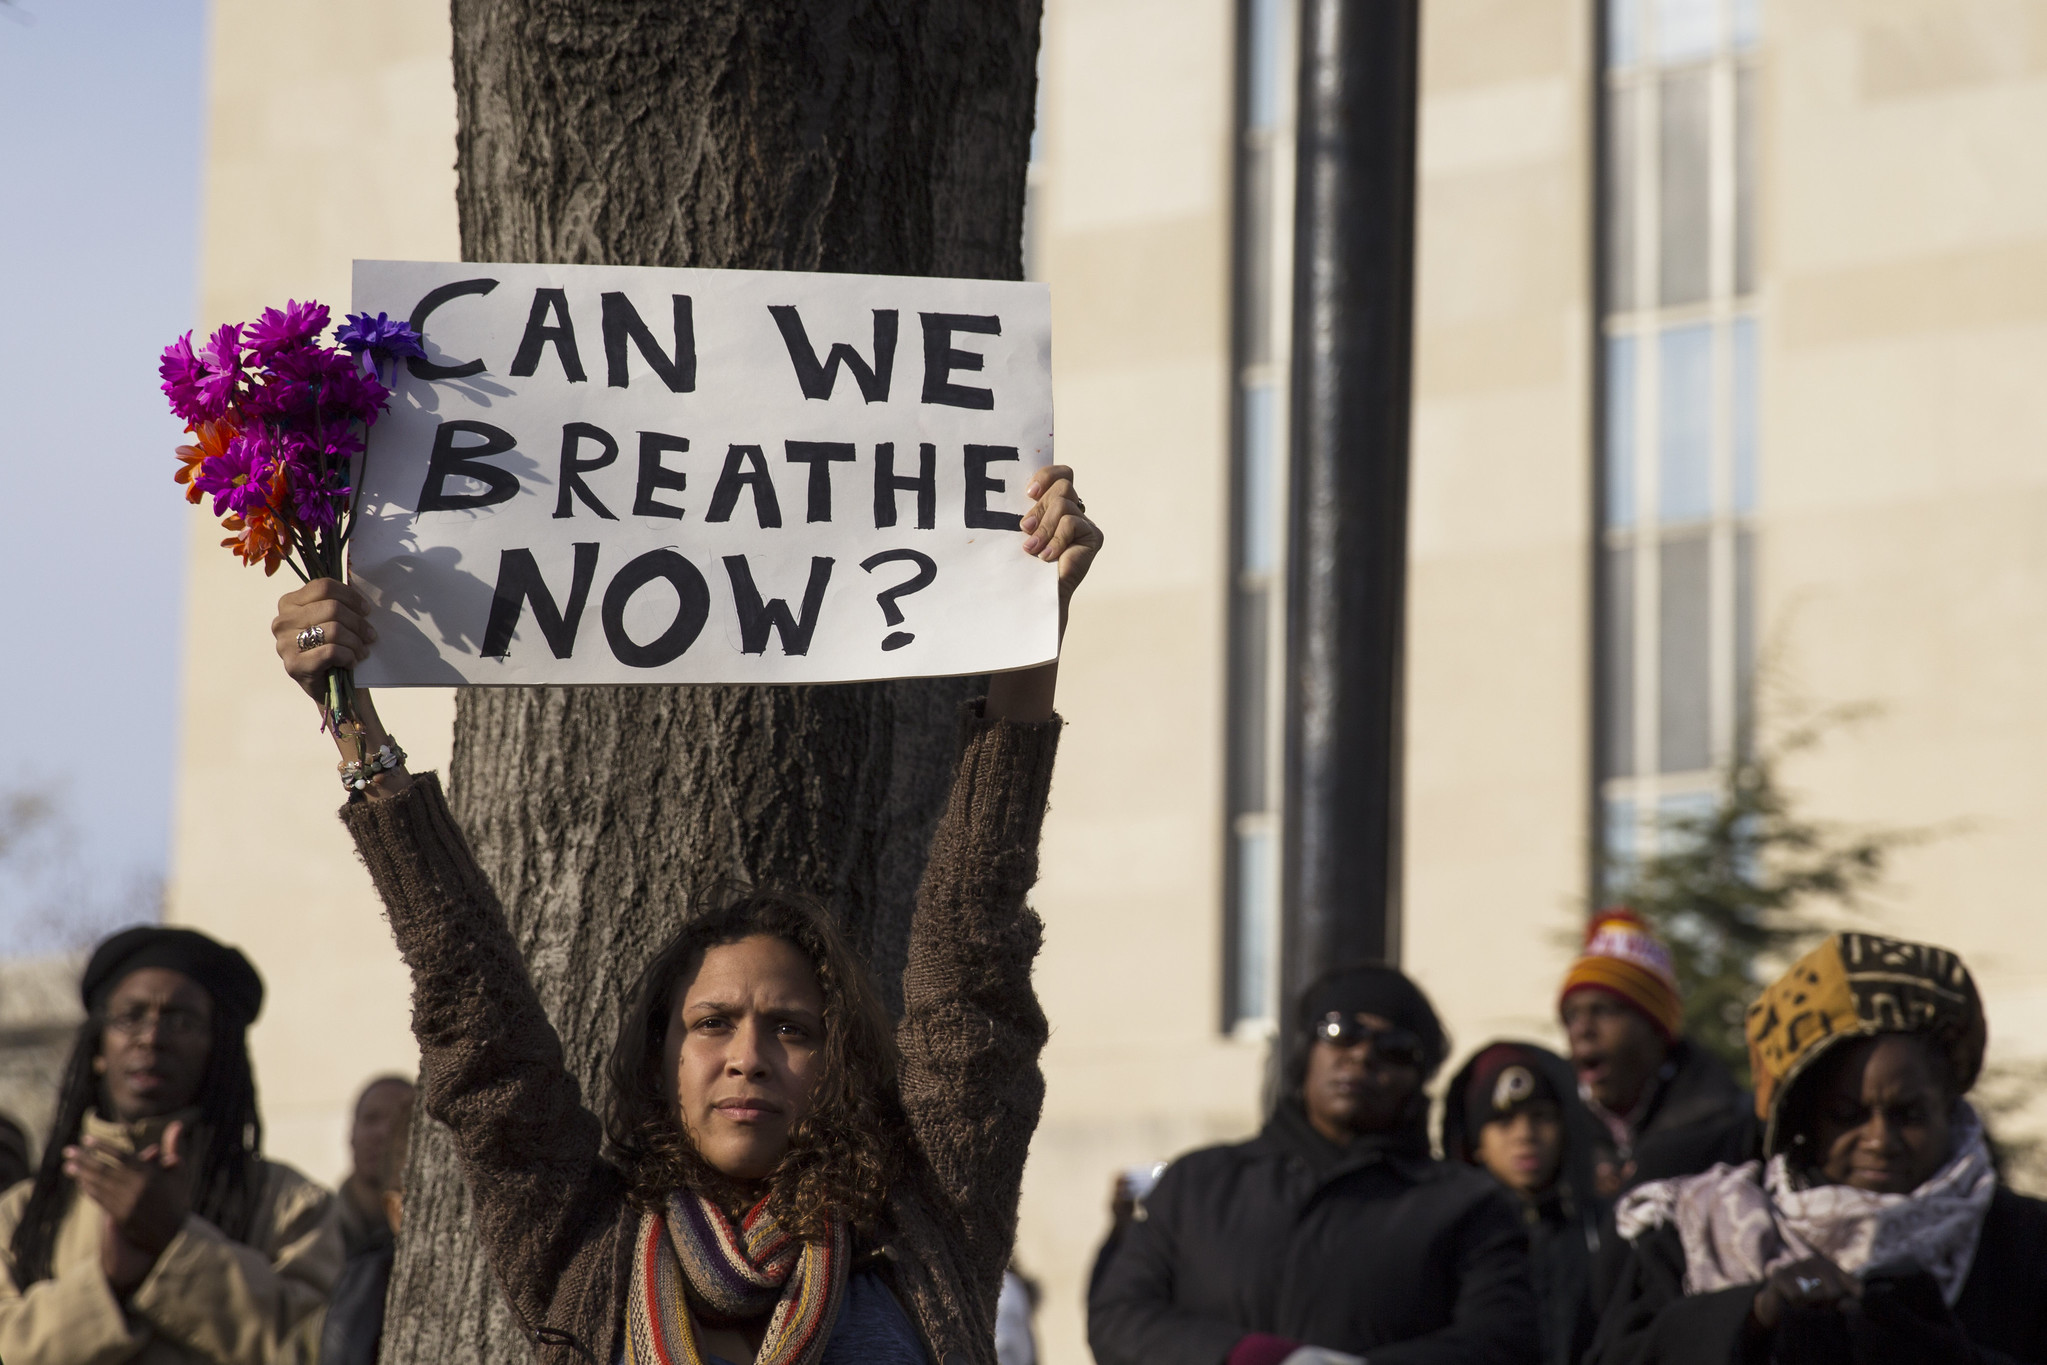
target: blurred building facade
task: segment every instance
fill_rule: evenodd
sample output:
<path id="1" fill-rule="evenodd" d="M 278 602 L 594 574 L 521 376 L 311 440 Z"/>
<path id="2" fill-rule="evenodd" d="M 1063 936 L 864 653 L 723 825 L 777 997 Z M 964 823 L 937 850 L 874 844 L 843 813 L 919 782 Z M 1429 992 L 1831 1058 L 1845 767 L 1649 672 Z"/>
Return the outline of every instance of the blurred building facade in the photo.
<path id="1" fill-rule="evenodd" d="M 1900 859 L 1872 928 L 1937 939 L 1968 956 L 1990 1001 L 1994 1063 L 2047 1053 L 2047 941 L 2027 930 L 2047 861 L 2047 721 L 2037 703 L 2047 646 L 2047 145 L 2047 11 L 2027 0 L 1425 0 L 1401 952 L 1465 1046 L 1504 1032 L 1553 1042 L 1552 993 L 1605 854 L 1641 848 L 1658 814 L 1703 799 L 1743 736 L 1806 703 L 1870 702 L 1876 713 L 1786 772 L 1803 810 L 1832 820 L 1941 830 Z M 1048 1104 L 1028 1175 L 1018 1261 L 1046 1287 L 1038 1325 L 1048 1361 L 1085 1361 L 1081 1292 L 1115 1171 L 1255 1128 L 1274 1020 L 1279 708 L 1295 0 L 1048 0 L 1030 211 L 1030 270 L 1053 284 L 1060 447 L 1114 536 L 1070 633 L 1060 706 L 1070 720 L 1044 852 Z M 323 1178 L 342 1174 L 345 1105 L 363 1077 L 413 1063 L 404 972 L 333 813 L 337 793 L 308 706 L 280 677 L 260 630 L 282 585 L 234 567 L 195 516 L 185 676 L 187 718 L 169 915 L 243 944 L 273 986 L 254 1044 L 273 1150 Z M 454 258 L 453 112 L 446 11 L 419 3 L 216 0 L 201 316 L 208 326 L 291 296 L 344 300 L 353 257 Z M 449 695 L 412 693 L 385 707 L 419 767 L 446 762 Z M 240 831 L 232 866 L 215 851 L 223 825 Z"/>

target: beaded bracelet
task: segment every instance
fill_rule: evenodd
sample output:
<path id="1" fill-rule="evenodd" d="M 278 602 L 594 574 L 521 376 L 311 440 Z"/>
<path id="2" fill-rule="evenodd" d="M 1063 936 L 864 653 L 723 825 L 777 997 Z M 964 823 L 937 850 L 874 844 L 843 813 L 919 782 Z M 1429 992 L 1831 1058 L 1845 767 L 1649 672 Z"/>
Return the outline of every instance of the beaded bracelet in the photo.
<path id="1" fill-rule="evenodd" d="M 349 761 L 337 765 L 344 787 L 353 793 L 363 793 L 378 775 L 398 769 L 406 762 L 407 756 L 393 738 L 381 746 L 377 752 L 360 761 Z"/>

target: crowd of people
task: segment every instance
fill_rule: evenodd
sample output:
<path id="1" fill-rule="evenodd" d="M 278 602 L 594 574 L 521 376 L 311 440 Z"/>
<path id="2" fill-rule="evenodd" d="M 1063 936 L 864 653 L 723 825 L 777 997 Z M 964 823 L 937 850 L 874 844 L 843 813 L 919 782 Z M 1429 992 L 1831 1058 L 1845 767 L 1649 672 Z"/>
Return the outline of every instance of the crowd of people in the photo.
<path id="1" fill-rule="evenodd" d="M 1452 1056 L 1448 1033 L 1417 983 L 1385 963 L 1337 965 L 1294 1001 L 1271 1112 L 1257 1136 L 1125 1176 L 1088 1288 L 1088 1336 L 1098 1365 L 1883 1365 L 2047 1360 L 2047 1206 L 2007 1189 L 1969 1093 L 1983 1066 L 1987 1022 L 1969 970 L 1949 951 L 1855 932 L 1831 935 L 1758 996 L 1746 1018 L 1752 1093 L 1714 1052 L 1690 1037 L 1670 952 L 1641 917 L 1617 909 L 1596 914 L 1555 1002 L 1568 1056 L 1516 1039 L 1476 1047 L 1444 1088 L 1434 1132 L 1429 1087 Z M 959 758 L 914 909 L 898 1019 L 820 904 L 767 883 L 686 910 L 619 1009 L 600 1107 L 586 1107 L 493 891 L 431 772 L 413 775 L 363 692 L 359 735 L 343 733 L 344 823 L 373 879 L 413 981 L 419 1105 L 448 1129 L 495 1282 L 539 1359 L 629 1365 L 1028 1365 L 1031 1288 L 1011 1264 L 1023 1168 L 1044 1096 L 1038 1059 L 1049 1029 L 1030 980 L 1042 927 L 1027 905 L 1059 732 L 1054 665 L 996 677 L 960 718 Z M 367 1365 L 376 1360 L 402 1224 L 414 1082 L 376 1077 L 354 1105 L 350 1175 L 334 1193 L 266 1157 L 246 1032 L 262 1007 L 263 981 L 241 953 L 191 929 L 141 926 L 99 944 L 80 981 L 85 1013 L 38 1164 L 3 1130 L 0 1157 L 22 1162 L 0 1200 L 0 1360 L 9 1365 Z M 318 698 L 329 670 L 359 664 L 376 638 L 360 596 L 322 579 L 285 596 L 271 631 L 288 674 Z M 1058 566 L 1061 620 L 1101 541 L 1066 468 L 1035 474 L 1021 548 Z"/>
<path id="2" fill-rule="evenodd" d="M 1481 1045 L 1444 1088 L 1435 1157 L 1424 1089 L 1448 1053 L 1442 1028 L 1423 992 L 1397 970 L 1376 964 L 1331 971 L 1302 992 L 1292 1024 L 1283 1085 L 1262 1132 L 1249 1142 L 1197 1151 L 1171 1163 L 1135 1213 L 1118 1216 L 1090 1281 L 1088 1333 L 1098 1365 L 1766 1365 L 1980 1365 L 2047 1360 L 2047 1205 L 2006 1188 L 1969 1093 L 1982 1067 L 1987 1031 L 1980 995 L 1960 958 L 1935 946 L 1846 931 L 1830 936 L 1760 994 L 1745 1016 L 1754 1094 L 1710 1051 L 1686 1035 L 1671 954 L 1640 916 L 1621 908 L 1596 914 L 1557 999 L 1568 1059 L 1528 1041 Z"/>

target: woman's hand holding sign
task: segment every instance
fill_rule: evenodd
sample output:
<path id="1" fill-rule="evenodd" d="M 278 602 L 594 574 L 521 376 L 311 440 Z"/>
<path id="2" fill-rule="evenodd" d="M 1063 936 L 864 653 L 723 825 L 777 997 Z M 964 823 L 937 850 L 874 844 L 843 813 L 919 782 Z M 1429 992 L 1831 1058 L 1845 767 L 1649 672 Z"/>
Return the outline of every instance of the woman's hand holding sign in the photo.
<path id="1" fill-rule="evenodd" d="M 1093 559 L 1104 543 L 1102 532 L 1086 515 L 1085 505 L 1075 489 L 1071 467 L 1056 464 L 1037 471 L 1026 492 L 1037 501 L 1021 520 L 1025 552 L 1057 565 L 1061 631 L 1063 636 L 1071 596 L 1088 572 Z M 1051 718 L 1058 666 L 1056 661 L 1033 668 L 991 676 L 986 710 L 988 717 L 1023 722 L 1043 721 Z"/>
<path id="2" fill-rule="evenodd" d="M 319 578 L 281 597 L 271 628 L 273 643 L 287 674 L 317 702 L 325 696 L 325 677 L 334 669 L 353 669 L 367 656 L 377 637 L 369 618 L 369 604 L 355 588 L 330 578 Z M 1070 466 L 1052 465 L 1035 473 L 1026 491 L 1035 502 L 1021 520 L 1022 551 L 1057 567 L 1061 631 L 1065 625 L 1069 602 L 1105 540 L 1099 527 L 1088 517 Z M 1057 672 L 1056 662 L 991 677 L 986 712 L 992 718 L 1034 723 L 1051 717 Z M 367 688 L 357 693 L 359 717 L 368 751 L 375 753 L 390 742 Z M 394 795 L 411 783 L 401 763 L 370 779 L 363 791 L 374 798 Z M 344 758 L 354 758 L 354 742 L 336 737 Z"/>

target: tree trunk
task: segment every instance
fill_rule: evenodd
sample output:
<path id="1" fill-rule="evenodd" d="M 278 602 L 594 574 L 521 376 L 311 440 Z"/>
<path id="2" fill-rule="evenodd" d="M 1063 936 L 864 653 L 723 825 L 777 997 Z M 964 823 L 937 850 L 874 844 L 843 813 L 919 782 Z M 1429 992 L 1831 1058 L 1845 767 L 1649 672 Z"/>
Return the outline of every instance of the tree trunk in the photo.
<path id="1" fill-rule="evenodd" d="M 835 271 L 1017 279 L 1041 0 L 684 0 L 453 0 L 460 220 L 464 259 Z M 824 687 L 475 688 L 459 695 L 451 785 L 455 810 L 495 886 L 585 1095 L 595 1099 L 622 1001 L 639 968 L 693 899 L 737 882 L 803 888 L 829 902 L 896 1005 L 913 894 L 950 774 L 955 706 L 974 686 L 960 679 Z M 455 1365 L 529 1358 L 472 1237 L 468 1201 L 445 1129 L 418 1128 L 382 1358 L 394 1365 Z"/>

